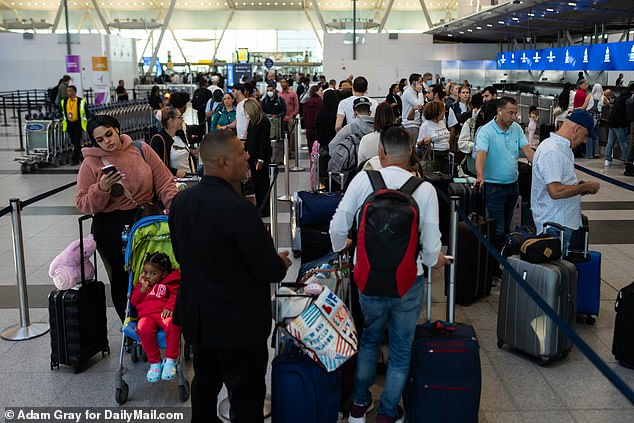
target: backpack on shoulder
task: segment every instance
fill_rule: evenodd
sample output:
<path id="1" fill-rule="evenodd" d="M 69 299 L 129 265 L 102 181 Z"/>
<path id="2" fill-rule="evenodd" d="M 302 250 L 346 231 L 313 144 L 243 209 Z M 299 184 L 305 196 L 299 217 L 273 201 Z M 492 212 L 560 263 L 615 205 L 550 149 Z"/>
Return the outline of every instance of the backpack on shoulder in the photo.
<path id="1" fill-rule="evenodd" d="M 199 88 L 194 91 L 192 102 L 192 108 L 198 111 L 203 111 L 206 107 L 207 101 L 212 97 L 212 93 L 206 88 Z"/>
<path id="2" fill-rule="evenodd" d="M 363 295 L 401 298 L 414 284 L 417 274 L 417 258 L 420 250 L 419 239 L 419 208 L 412 195 L 424 180 L 413 176 L 399 189 L 388 189 L 379 171 L 367 171 L 373 190 L 363 204 L 358 215 L 357 258 L 354 270 L 355 281 Z"/>
<path id="3" fill-rule="evenodd" d="M 342 140 L 334 149 L 330 155 L 327 171 L 334 174 L 343 174 L 343 181 L 338 181 L 342 188 L 346 188 L 349 183 L 356 173 L 357 169 L 358 148 L 361 140 L 361 135 L 357 133 L 352 133 Z"/>

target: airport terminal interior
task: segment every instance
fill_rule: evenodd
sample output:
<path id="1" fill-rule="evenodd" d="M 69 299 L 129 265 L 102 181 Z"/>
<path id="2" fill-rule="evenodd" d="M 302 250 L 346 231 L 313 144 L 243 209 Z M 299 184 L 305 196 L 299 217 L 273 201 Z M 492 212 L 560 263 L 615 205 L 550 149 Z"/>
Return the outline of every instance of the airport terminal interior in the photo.
<path id="1" fill-rule="evenodd" d="M 189 1 L 115 2 L 111 0 L 44 2 L 0 0 L 0 107 L 0 208 L 8 207 L 10 198 L 29 203 L 20 212 L 25 273 L 20 281 L 15 249 L 17 213 L 0 216 L 0 332 L 14 325 L 49 321 L 48 295 L 55 288 L 48 271 L 52 260 L 70 243 L 78 238 L 78 218 L 83 215 L 75 206 L 76 185 L 34 202 L 28 200 L 76 181 L 79 166 L 52 160 L 46 154 L 25 160 L 29 147 L 28 119 L 46 120 L 46 91 L 68 73 L 90 103 L 115 102 L 117 82 L 124 80 L 132 101 L 146 101 L 150 87 L 157 83 L 163 92 L 194 92 L 196 75 L 222 74 L 227 88 L 247 77 L 264 94 L 266 72 L 274 69 L 279 76 L 309 76 L 311 86 L 319 75 L 338 81 L 362 75 L 369 81 L 367 96 L 382 102 L 391 85 L 415 72 L 437 74 L 443 83 L 468 81 L 473 93 L 494 85 L 499 96 L 511 95 L 520 102 L 519 124 L 529 123 L 529 106 L 535 106 L 541 123 L 552 124 L 564 82 L 576 84 L 579 72 L 592 86 L 597 82 L 616 97 L 634 83 L 634 13 L 628 0 L 518 1 L 419 0 L 337 1 Z M 499 349 L 497 332 L 500 282 L 488 294 L 467 306 L 456 305 L 455 321 L 474 326 L 480 346 L 482 388 L 478 421 L 482 423 L 621 423 L 634 421 L 634 406 L 575 345 L 567 356 L 541 366 L 536 359 L 506 346 Z M 51 369 L 51 334 L 20 341 L 0 339 L 0 407 L 93 407 L 126 408 L 151 407 L 176 411 L 191 404 L 180 399 L 176 381 L 146 382 L 147 363 L 131 363 L 130 354 L 124 354 L 129 395 L 124 405 L 116 404 L 115 385 L 122 339 L 121 324 L 114 309 L 103 264 L 98 259 L 97 276 L 106 283 L 109 355 L 94 355 L 78 374 L 69 366 Z M 575 158 L 577 179 L 600 182 L 599 193 L 581 197 L 582 212 L 589 218 L 589 249 L 602 254 L 599 312 L 593 324 L 577 318 L 576 333 L 617 376 L 634 391 L 634 370 L 619 363 L 612 354 L 617 293 L 634 281 L 634 176 L 626 176 L 625 152 L 618 151 L 610 167 L 605 164 L 607 126 L 599 128 L 599 158 Z M 275 185 L 278 196 L 311 189 L 306 132 L 299 132 L 297 162 L 303 171 L 290 172 L 288 192 L 284 164 Z M 291 210 L 289 201 L 279 200 L 277 206 L 277 248 L 291 250 Z M 432 319 L 445 319 L 444 270 L 432 275 Z M 295 282 L 300 266 L 300 257 L 293 260 L 284 281 Z M 381 372 L 371 389 L 376 403 L 386 378 Z M 184 115 L 187 125 L 199 122 L 190 102 Z M 276 351 L 270 347 L 266 392 L 271 393 L 271 363 Z M 191 360 L 183 362 L 184 374 L 191 384 L 194 373 Z M 25 285 L 29 304 L 20 304 L 20 283 Z M 376 411 L 369 412 L 367 422 L 376 422 Z M 145 139 L 142 128 L 134 133 L 135 139 Z M 546 59 L 561 54 L 559 65 Z M 174 84 L 161 75 L 178 75 Z M 634 148 L 634 133 L 628 134 L 630 148 Z M 273 151 L 281 152 L 281 142 L 275 141 Z M 418 322 L 426 321 L 424 308 Z M 155 125 L 151 117 L 144 123 Z M 0 421 L 11 421 L 3 414 Z"/>

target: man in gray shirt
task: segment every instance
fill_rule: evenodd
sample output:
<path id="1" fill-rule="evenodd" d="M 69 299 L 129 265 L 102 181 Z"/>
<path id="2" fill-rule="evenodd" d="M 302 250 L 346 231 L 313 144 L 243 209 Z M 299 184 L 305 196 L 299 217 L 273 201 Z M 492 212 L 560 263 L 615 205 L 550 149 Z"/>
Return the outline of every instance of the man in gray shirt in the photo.
<path id="1" fill-rule="evenodd" d="M 531 196 L 531 207 L 538 234 L 544 231 L 543 224 L 547 222 L 554 222 L 564 227 L 564 239 L 563 254 L 566 256 L 572 232 L 581 226 L 581 206 L 580 195 L 595 194 L 599 191 L 599 182 L 578 181 L 574 169 L 574 157 L 572 149 L 585 142 L 589 133 L 594 129 L 593 117 L 586 111 L 581 109 L 576 109 L 564 122 L 560 129 L 542 142 L 535 153 L 533 161 Z M 545 232 L 557 238 L 561 235 L 558 228 L 548 227 Z"/>

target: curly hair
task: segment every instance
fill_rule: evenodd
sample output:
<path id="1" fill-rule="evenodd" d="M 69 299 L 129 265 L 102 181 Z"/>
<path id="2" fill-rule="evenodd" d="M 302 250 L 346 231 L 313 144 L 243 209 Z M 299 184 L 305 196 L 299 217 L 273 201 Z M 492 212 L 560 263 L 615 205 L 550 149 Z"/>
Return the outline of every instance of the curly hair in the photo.
<path id="1" fill-rule="evenodd" d="M 435 119 L 440 116 L 444 116 L 445 110 L 445 104 L 441 101 L 435 100 L 430 102 L 425 105 L 423 111 L 423 115 L 426 120 L 431 120 Z"/>

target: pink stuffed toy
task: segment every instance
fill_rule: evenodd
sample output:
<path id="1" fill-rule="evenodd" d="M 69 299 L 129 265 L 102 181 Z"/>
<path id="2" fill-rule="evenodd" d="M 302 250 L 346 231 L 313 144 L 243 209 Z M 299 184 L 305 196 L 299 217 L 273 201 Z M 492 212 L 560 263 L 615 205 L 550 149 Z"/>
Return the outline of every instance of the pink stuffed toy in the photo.
<path id="1" fill-rule="evenodd" d="M 95 253 L 96 248 L 96 244 L 91 233 L 84 239 L 84 258 L 80 256 L 79 240 L 76 240 L 71 243 L 58 255 L 53 260 L 49 269 L 49 276 L 53 278 L 53 282 L 59 290 L 65 290 L 73 288 L 77 283 L 81 282 L 81 263 L 83 259 L 86 280 L 91 280 L 94 276 L 94 264 L 90 261 L 90 257 Z"/>

